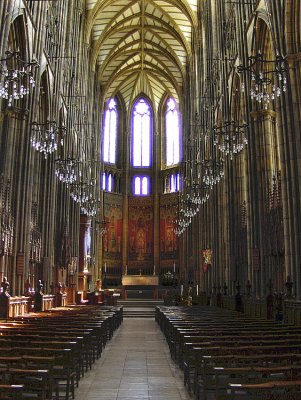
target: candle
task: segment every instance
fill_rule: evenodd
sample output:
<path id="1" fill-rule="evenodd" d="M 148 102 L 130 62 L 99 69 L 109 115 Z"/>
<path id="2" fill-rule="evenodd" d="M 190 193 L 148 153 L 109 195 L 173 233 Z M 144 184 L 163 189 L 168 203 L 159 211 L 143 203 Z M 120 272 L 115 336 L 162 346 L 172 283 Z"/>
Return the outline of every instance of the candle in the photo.
<path id="1" fill-rule="evenodd" d="M 198 295 L 198 288 L 199 290 L 198 283 L 196 287 L 197 297 Z"/>
<path id="2" fill-rule="evenodd" d="M 127 264 L 125 270 L 125 275 L 127 275 Z"/>
<path id="3" fill-rule="evenodd" d="M 107 267 L 105 262 L 105 274 L 107 271 Z"/>
<path id="4" fill-rule="evenodd" d="M 183 285 L 181 285 L 181 298 L 183 294 Z"/>
<path id="5" fill-rule="evenodd" d="M 174 262 L 173 269 L 174 275 L 176 271 L 176 269 L 175 264 Z"/>

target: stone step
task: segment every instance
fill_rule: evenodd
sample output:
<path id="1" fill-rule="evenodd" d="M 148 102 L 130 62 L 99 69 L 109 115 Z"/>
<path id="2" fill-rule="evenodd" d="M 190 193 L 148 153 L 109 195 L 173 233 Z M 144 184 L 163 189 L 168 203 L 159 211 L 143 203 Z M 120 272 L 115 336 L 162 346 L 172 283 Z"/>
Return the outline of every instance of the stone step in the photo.
<path id="1" fill-rule="evenodd" d="M 127 300 L 122 300 L 118 301 L 118 305 L 123 306 L 123 316 L 126 318 L 155 318 L 155 309 L 157 305 L 163 305 L 163 300 L 143 299 L 129 299 Z"/>
<path id="2" fill-rule="evenodd" d="M 123 319 L 124 318 L 146 318 L 153 319 L 156 317 L 153 315 L 146 315 L 140 314 L 142 315 L 138 314 L 134 314 L 130 315 L 124 315 Z"/>
<path id="3" fill-rule="evenodd" d="M 122 300 L 118 301 L 118 305 L 120 305 L 127 308 L 133 307 L 136 308 L 136 307 L 143 308 L 147 308 L 151 307 L 154 308 L 158 305 L 162 305 L 164 304 L 163 301 L 159 300 L 160 301 L 154 300 L 144 300 L 138 299 L 136 300 Z"/>
<path id="4" fill-rule="evenodd" d="M 125 308 L 124 313 L 137 313 L 152 314 L 150 313 L 155 314 L 155 310 L 144 310 L 130 309 L 126 309 Z"/>
<path id="5" fill-rule="evenodd" d="M 135 312 L 127 312 L 123 314 L 124 319 L 125 318 L 153 318 L 155 317 L 155 313 L 151 313 Z"/>

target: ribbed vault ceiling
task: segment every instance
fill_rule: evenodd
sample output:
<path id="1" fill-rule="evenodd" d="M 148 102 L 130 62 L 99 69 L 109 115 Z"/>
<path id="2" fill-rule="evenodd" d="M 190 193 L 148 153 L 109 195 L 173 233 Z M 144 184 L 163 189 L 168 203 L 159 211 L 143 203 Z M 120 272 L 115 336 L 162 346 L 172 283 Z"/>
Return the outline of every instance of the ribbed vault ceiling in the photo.
<path id="1" fill-rule="evenodd" d="M 133 99 L 142 92 L 146 94 L 157 107 L 165 93 L 179 100 L 182 96 L 183 84 L 185 77 L 186 65 L 191 53 L 193 37 L 197 23 L 196 10 L 197 0 L 87 0 L 88 15 L 87 32 L 86 39 L 88 43 L 92 39 L 93 64 L 103 88 L 106 100 L 120 92 L 126 104 L 130 105 Z"/>

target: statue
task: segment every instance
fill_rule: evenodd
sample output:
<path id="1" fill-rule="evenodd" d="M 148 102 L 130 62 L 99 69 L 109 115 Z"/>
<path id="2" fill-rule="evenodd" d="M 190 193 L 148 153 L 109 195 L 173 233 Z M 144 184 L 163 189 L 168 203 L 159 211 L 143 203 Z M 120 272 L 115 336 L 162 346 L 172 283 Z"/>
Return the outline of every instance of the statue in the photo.
<path id="1" fill-rule="evenodd" d="M 62 294 L 62 288 L 63 286 L 61 282 L 58 282 L 57 288 L 57 292 L 58 294 Z"/>
<path id="2" fill-rule="evenodd" d="M 8 292 L 9 282 L 8 282 L 6 277 L 4 277 L 2 282 L 1 285 L 2 289 L 2 293 L 9 297 L 10 297 L 9 293 Z"/>
<path id="3" fill-rule="evenodd" d="M 235 310 L 238 312 L 244 312 L 244 305 L 241 293 L 240 292 L 241 286 L 239 282 L 237 282 L 236 288 L 237 292 L 235 296 Z"/>
<path id="4" fill-rule="evenodd" d="M 41 280 L 38 280 L 37 283 L 36 287 L 35 296 L 34 310 L 35 312 L 39 312 L 43 310 L 43 295 L 42 288 L 43 290 L 43 285 Z"/>
<path id="5" fill-rule="evenodd" d="M 8 282 L 6 277 L 4 277 L 2 283 L 1 282 L 2 291 L 0 294 L 0 319 L 8 319 L 9 317 L 9 308 L 10 296 L 8 292 L 9 282 Z"/>
<path id="6" fill-rule="evenodd" d="M 37 282 L 36 293 L 41 293 L 39 294 L 43 295 L 42 288 L 43 290 L 43 285 L 41 280 L 38 280 Z"/>
<path id="7" fill-rule="evenodd" d="M 291 298 L 292 297 L 293 283 L 290 276 L 287 276 L 287 280 L 285 284 L 286 290 L 286 296 L 287 298 Z"/>
<path id="8" fill-rule="evenodd" d="M 55 303 L 56 307 L 61 307 L 63 304 L 62 300 L 63 298 L 63 286 L 61 282 L 58 282 L 57 289 L 57 291 L 55 295 Z"/>

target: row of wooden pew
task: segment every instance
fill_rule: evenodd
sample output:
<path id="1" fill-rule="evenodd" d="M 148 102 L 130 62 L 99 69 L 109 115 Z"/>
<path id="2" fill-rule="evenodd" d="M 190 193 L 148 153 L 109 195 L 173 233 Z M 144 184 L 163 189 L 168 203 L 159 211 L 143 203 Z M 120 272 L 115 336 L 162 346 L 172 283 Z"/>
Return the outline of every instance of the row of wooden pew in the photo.
<path id="1" fill-rule="evenodd" d="M 122 307 L 78 306 L 73 306 L 66 308 L 50 310 L 46 313 L 32 314 L 26 317 L 20 317 L 13 320 L 0 322 L 0 400 L 10 399 L 45 400 L 75 399 L 75 387 L 79 386 L 79 381 L 101 355 L 102 351 L 108 340 L 112 338 L 114 332 L 121 324 L 123 317 Z"/>
<path id="2" fill-rule="evenodd" d="M 187 307 L 167 307 L 161 306 L 156 308 L 156 319 L 167 340 L 172 358 L 177 362 L 184 372 L 184 385 L 200 400 L 286 400 L 301 400 L 301 326 L 290 326 L 252 317 L 233 311 L 212 307 L 199 306 Z"/>

